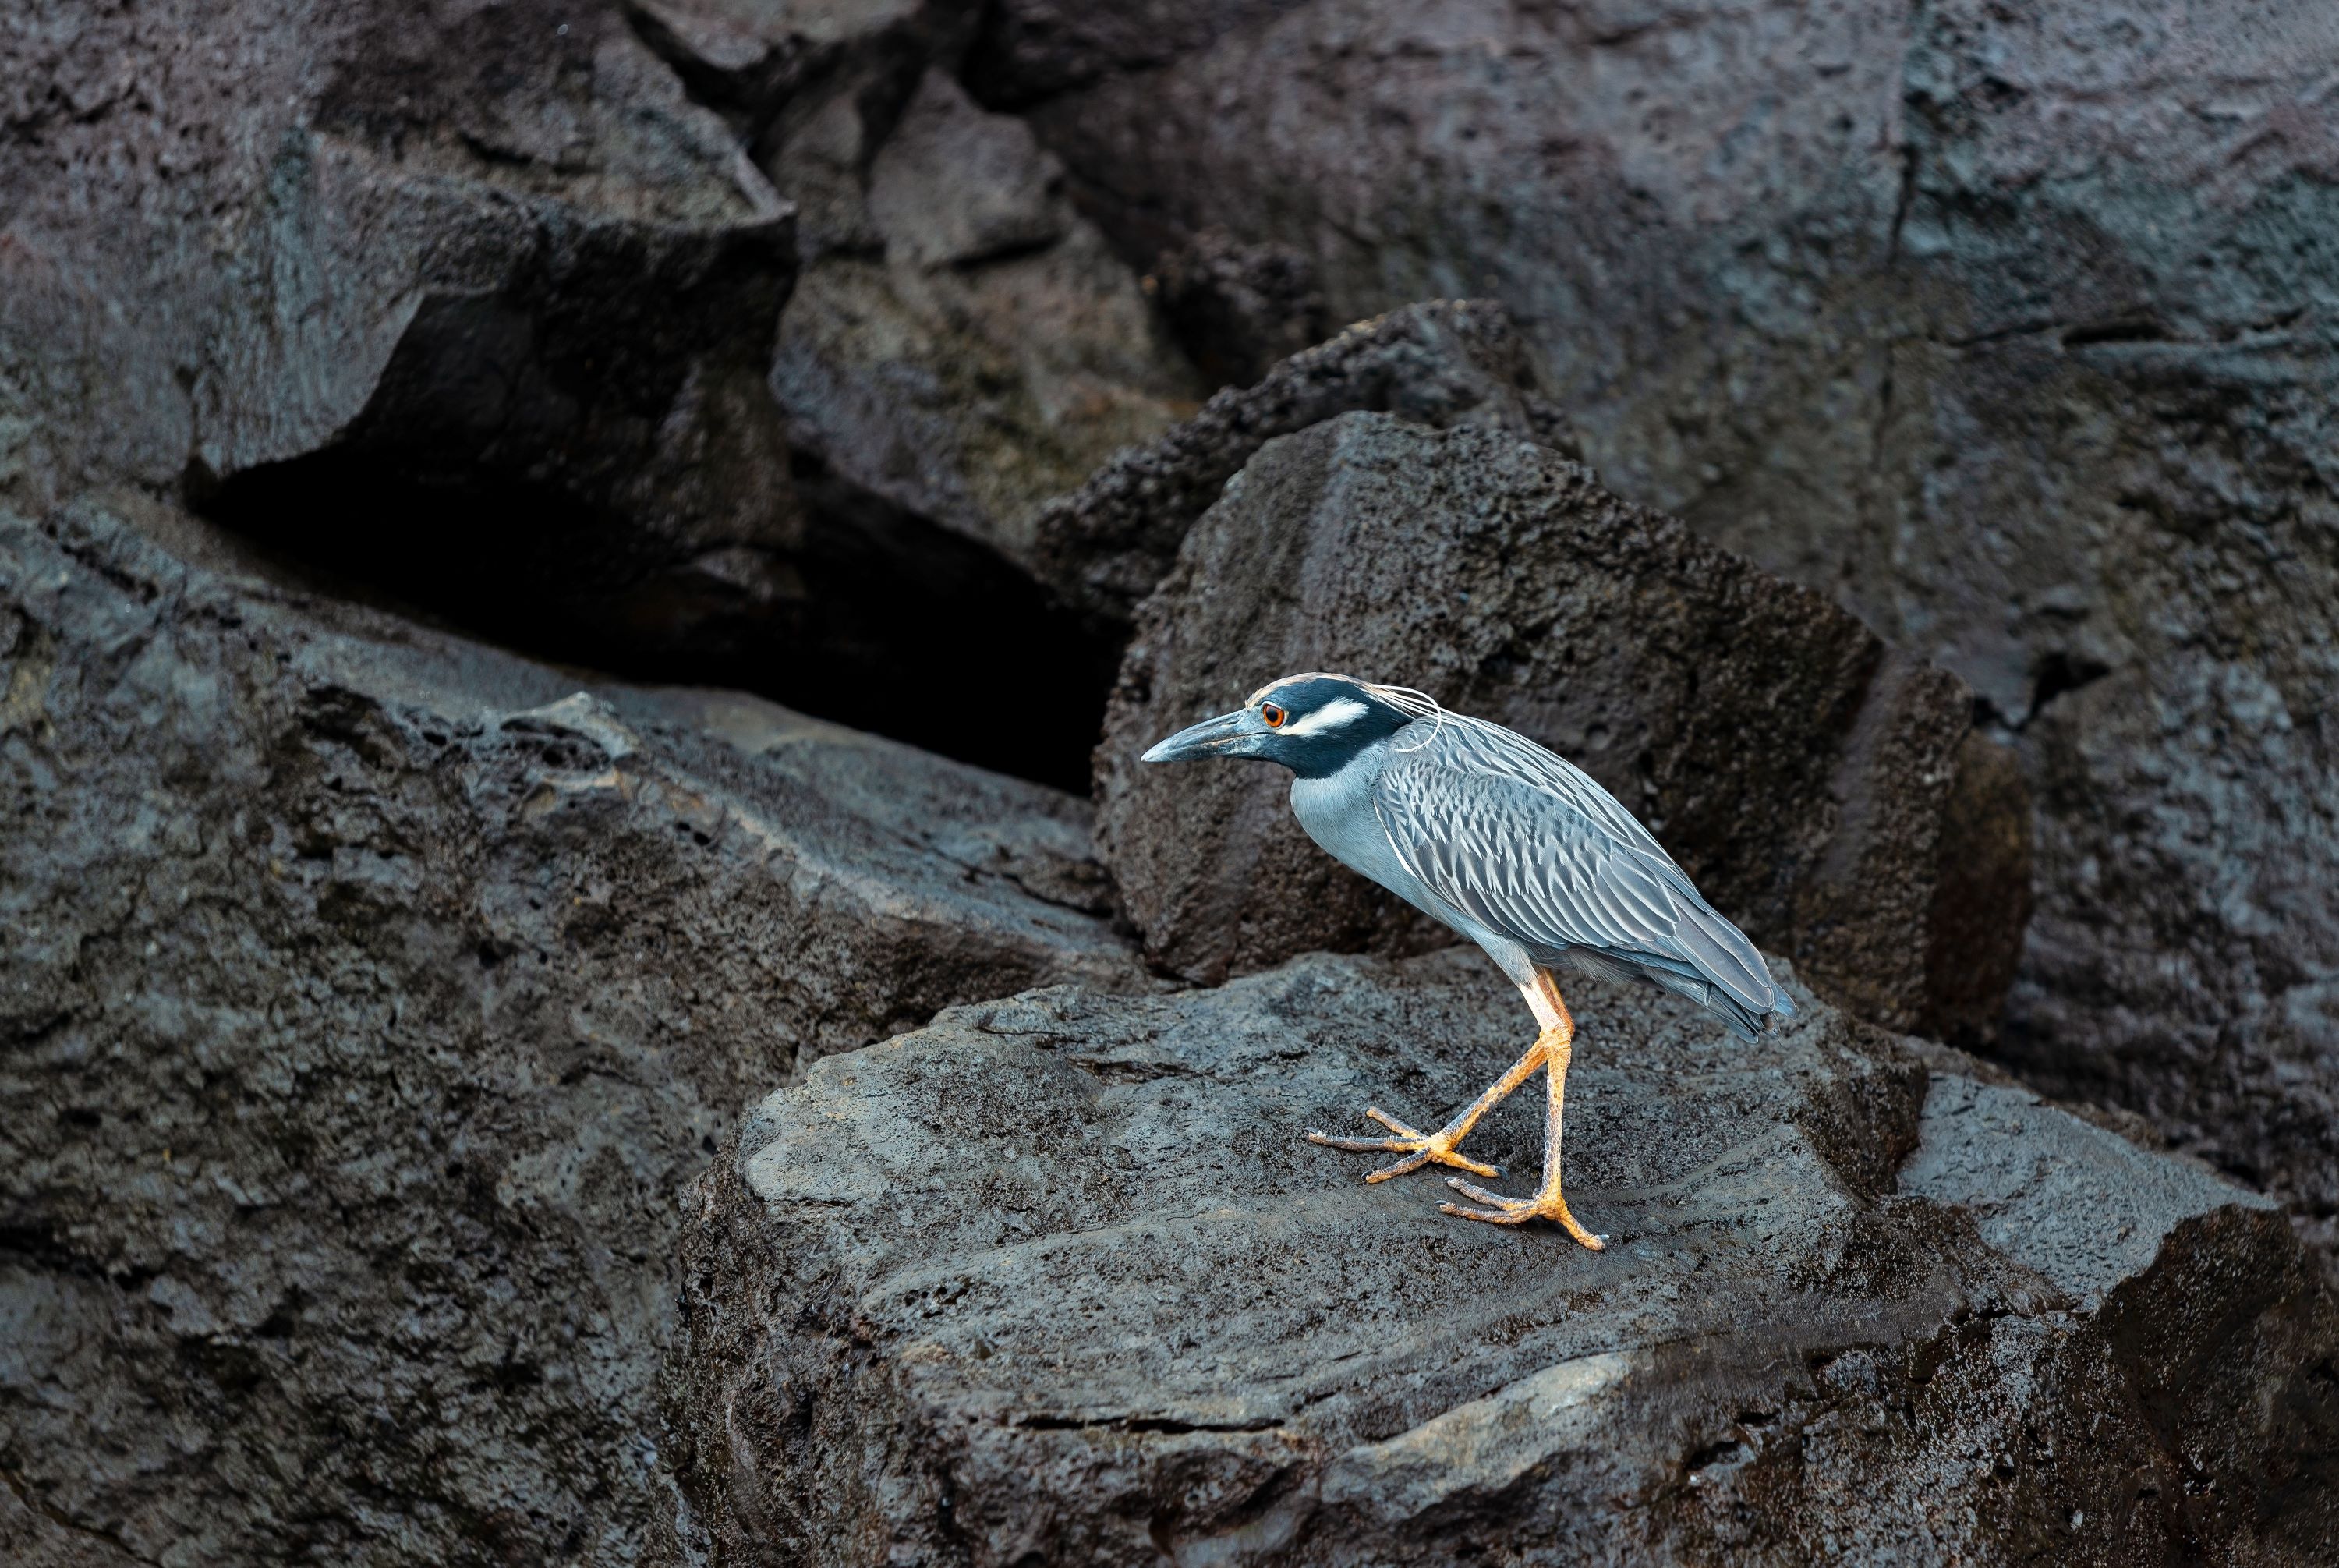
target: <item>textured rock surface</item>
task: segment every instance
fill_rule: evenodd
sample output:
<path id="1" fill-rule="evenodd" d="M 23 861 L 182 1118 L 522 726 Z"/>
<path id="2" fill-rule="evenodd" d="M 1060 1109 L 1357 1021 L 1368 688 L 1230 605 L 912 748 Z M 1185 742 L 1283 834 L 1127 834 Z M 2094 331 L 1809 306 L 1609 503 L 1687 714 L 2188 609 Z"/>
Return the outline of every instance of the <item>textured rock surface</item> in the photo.
<path id="1" fill-rule="evenodd" d="M 708 604 L 675 659 L 628 666 L 664 678 L 740 682 L 784 701 L 963 758 L 1070 787 L 1081 788 L 1118 647 L 1051 603 L 1019 564 L 1037 506 L 1077 486 L 1118 447 L 1150 439 L 1192 409 L 1202 390 L 1127 264 L 1063 196 L 1061 167 L 1018 118 L 977 108 L 954 79 L 978 11 L 955 0 L 779 7 L 749 0 L 661 0 L 634 15 L 637 25 L 697 96 L 715 106 L 799 213 L 800 279 L 773 333 L 745 334 L 771 361 L 761 401 L 787 437 L 785 468 L 769 488 L 794 509 L 797 528 L 774 574 L 731 557 L 721 583 L 682 585 Z M 1011 728 L 983 705 L 934 702 L 929 683 L 938 663 L 996 691 L 1047 691 L 1031 721 Z M 606 662 L 600 646 L 552 643 L 558 654 Z"/>
<path id="2" fill-rule="evenodd" d="M 1241 244 L 1221 230 L 1209 230 L 1181 249 L 1163 254 L 1148 277 L 1172 329 L 1205 378 L 1214 385 L 1250 386 L 1282 360 L 1315 346 L 1329 336 L 1327 307 L 1308 259 L 1286 246 Z"/>
<path id="3" fill-rule="evenodd" d="M 1888 637 L 1960 675 L 2018 739 L 2040 800 L 2039 897 L 2008 1049 L 2027 1070 L 2143 1109 L 2185 1145 L 2267 1180 L 2326 1230 L 2339 1207 L 2339 611 L 2330 389 L 2338 382 L 2339 10 L 2304 0 L 2216 16 L 2180 5 L 1854 4 L 1651 13 L 1612 0 L 1554 10 L 1470 0 L 1399 6 L 1362 0 L 1228 6 L 1219 30 L 1131 20 L 1083 28 L 1054 0 L 1010 0 L 996 12 L 994 100 L 1024 103 L 1126 254 L 1147 259 L 1210 226 L 1307 255 L 1340 317 L 1461 289 L 1503 301 L 1613 486 L 1842 601 Z"/>
<path id="4" fill-rule="evenodd" d="M 1429 1117 L 1469 1095 L 1522 1040 L 1525 1012 L 1482 960 L 1455 952 L 1400 963 L 1317 956 L 1206 993 L 1119 1000 L 1064 988 L 950 1012 L 921 1032 L 819 1064 L 801 1086 L 770 1099 L 686 1203 L 686 1336 L 672 1367 L 678 1461 L 715 1563 L 1174 1563 L 2311 1561 L 2339 1544 L 2329 1487 L 2339 1408 L 2328 1375 L 2339 1316 L 2295 1239 L 2267 1202 L 2004 1087 L 1939 1074 L 1813 1000 L 1790 1028 L 1741 1049 L 1656 993 L 1586 984 L 1569 1105 L 1570 1194 L 1611 1249 L 1444 1218 L 1429 1178 L 1365 1187 L 1360 1159 L 1301 1142 L 1307 1125 L 1347 1125 L 1366 1102 Z M 1539 1117 L 1508 1107 L 1481 1132 L 1485 1154 L 1531 1169 Z"/>
<path id="5" fill-rule="evenodd" d="M 1076 492 L 1051 503 L 1037 518 L 1031 560 L 1037 574 L 1069 602 L 1109 623 L 1124 623 L 1168 570 L 1189 528 L 1263 443 L 1352 410 L 1384 411 L 1434 428 L 1469 426 L 1495 429 L 1574 455 L 1573 437 L 1564 414 L 1538 394 L 1518 339 L 1504 311 L 1483 301 L 1419 302 L 1352 326 L 1333 340 L 1278 364 L 1254 386 L 1219 391 L 1196 416 L 1150 445 L 1120 452 Z"/>
<path id="6" fill-rule="evenodd" d="M 264 2 L 230 6 L 49 5 L 1 42 L 0 222 L 0 478 L 35 511 L 88 475 L 175 486 L 312 556 L 356 552 L 443 585 L 448 559 L 527 581 L 545 613 L 597 625 L 605 642 L 663 646 L 789 586 L 781 558 L 797 537 L 778 418 L 760 383 L 793 269 L 787 210 L 715 115 L 695 104 L 612 5 L 457 1 L 329 7 Z M 395 515 L 351 524 L 394 489 Z"/>
<path id="7" fill-rule="evenodd" d="M 649 1388 L 673 1313 L 674 1196 L 741 1109 L 805 1060 L 917 1024 L 943 1004 L 1061 978 L 1144 983 L 1108 922 L 1081 803 L 730 695 L 577 686 L 577 677 L 251 577 L 191 522 L 139 503 L 147 533 L 84 501 L 36 523 L 0 513 L 0 1556 L 174 1563 L 629 1562 L 646 1549 L 666 1504 Z"/>
<path id="8" fill-rule="evenodd" d="M 1290 820 L 1283 770 L 1237 764 L 1143 765 L 1135 759 L 1153 741 L 1292 670 L 1334 669 L 1426 689 L 1455 709 L 1504 722 L 1578 762 L 1649 826 L 1718 907 L 1860 1017 L 1927 1032 L 1996 1018 L 2018 940 L 2027 875 L 2022 794 L 1969 746 L 1970 698 L 1955 678 L 1898 657 L 1848 613 L 1603 491 L 1585 468 L 1510 436 L 1472 428 L 1440 433 L 1384 415 L 1349 414 L 1266 447 L 1188 537 L 1175 569 L 1143 609 L 1098 755 L 1099 843 L 1154 961 L 1201 980 L 1268 965 L 1309 949 L 1400 944 L 1434 932 L 1397 901 L 1328 860 Z"/>
<path id="9" fill-rule="evenodd" d="M 805 271 L 784 316 L 772 380 L 795 446 L 839 482 L 1017 557 L 1027 552 L 1032 515 L 1041 502 L 1075 486 L 1120 446 L 1153 438 L 1191 407 L 1200 390 L 1190 368 L 1166 337 L 1130 271 L 1063 194 L 1061 166 L 1020 119 L 979 109 L 943 68 L 916 74 L 893 123 L 873 125 L 864 104 L 875 88 L 854 74 L 841 75 L 816 109 L 804 109 L 766 162 L 775 182 L 803 204 Z"/>

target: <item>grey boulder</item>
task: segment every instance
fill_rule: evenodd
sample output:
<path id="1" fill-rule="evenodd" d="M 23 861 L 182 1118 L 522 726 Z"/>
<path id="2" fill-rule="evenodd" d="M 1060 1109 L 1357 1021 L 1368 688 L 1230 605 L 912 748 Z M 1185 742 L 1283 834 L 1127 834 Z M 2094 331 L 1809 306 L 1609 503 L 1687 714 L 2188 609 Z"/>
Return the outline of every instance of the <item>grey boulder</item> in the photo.
<path id="1" fill-rule="evenodd" d="M 1124 445 L 1151 439 L 1192 408 L 1201 390 L 1127 266 L 1068 199 L 1061 165 L 1020 119 L 981 110 L 939 63 L 890 87 L 886 72 L 845 74 L 792 114 L 765 164 L 778 187 L 804 206 L 804 271 L 782 318 L 771 380 L 794 448 L 841 496 L 814 494 L 814 504 L 888 508 L 931 521 L 1013 558 L 1027 554 L 1033 514 Z M 900 91 L 907 96 L 890 120 L 864 113 L 867 99 Z"/>
<path id="2" fill-rule="evenodd" d="M 1315 848 L 1290 818 L 1285 772 L 1242 763 L 1147 765 L 1136 760 L 1150 743 L 1291 671 L 1325 668 L 1426 689 L 1452 708 L 1507 724 L 1580 764 L 1648 825 L 1717 906 L 1855 1015 L 1898 1029 L 1981 1036 L 1997 1020 L 2019 945 L 2028 896 L 2028 801 L 2002 751 L 1971 734 L 1971 697 L 1954 677 L 1897 654 L 1846 611 L 1700 539 L 1677 522 L 1615 498 L 1579 465 L 1496 429 L 1430 429 L 1387 415 L 1352 413 L 1267 445 L 1187 537 L 1175 568 L 1141 610 L 1096 759 L 1099 844 L 1153 962 L 1206 981 L 1315 949 L 1401 948 L 1445 934 Z"/>
<path id="3" fill-rule="evenodd" d="M 1532 368 L 1508 315 L 1488 301 L 1416 301 L 1349 327 L 1327 342 L 1289 357 L 1252 384 L 1221 390 L 1195 415 L 1150 443 L 1120 451 L 1076 490 L 1050 503 L 1036 518 L 1027 561 L 1034 574 L 1061 598 L 1095 620 L 1120 629 L 1168 571 L 1189 528 L 1217 499 L 1229 480 L 1271 439 L 1298 432 L 1349 410 L 1384 411 L 1434 429 L 1470 426 L 1492 429 L 1575 456 L 1571 429 L 1563 411 L 1539 394 Z"/>
<path id="4" fill-rule="evenodd" d="M 1611 1243 L 1594 1255 L 1551 1228 L 1503 1229 L 1442 1216 L 1432 1178 L 1364 1185 L 1367 1159 L 1302 1142 L 1307 1126 L 1353 1127 L 1367 1102 L 1428 1120 L 1471 1094 L 1525 1042 L 1527 1015 L 1483 960 L 1453 952 L 1399 962 L 1315 955 L 1214 991 L 1135 999 L 1064 987 L 948 1012 L 919 1033 L 826 1060 L 762 1107 L 685 1202 L 685 1334 L 669 1366 L 673 1432 L 699 1551 L 715 1563 L 1327 1563 L 1697 1562 L 2309 1562 L 2339 1541 L 2329 1487 L 2339 1406 L 2327 1376 L 2339 1313 L 2279 1213 L 2197 1166 L 2150 1153 L 1933 1047 L 1932 1063 L 1801 991 L 1801 1016 L 1747 1048 L 1656 992 L 1585 985 L 1568 1105 L 1571 1202 Z M 1506 1106 L 1478 1133 L 1476 1152 L 1533 1179 L 1540 1108 Z"/>
<path id="5" fill-rule="evenodd" d="M 814 1060 L 920 1024 L 943 1005 L 1056 981 L 1148 983 L 1110 923 L 1083 803 L 734 695 L 601 685 L 262 577 L 231 541 L 149 501 L 74 502 L 37 521 L 0 511 L 0 1553 L 13 1562 L 466 1563 L 645 1560 L 671 1513 L 651 1390 L 674 1317 L 675 1197 L 752 1100 Z"/>

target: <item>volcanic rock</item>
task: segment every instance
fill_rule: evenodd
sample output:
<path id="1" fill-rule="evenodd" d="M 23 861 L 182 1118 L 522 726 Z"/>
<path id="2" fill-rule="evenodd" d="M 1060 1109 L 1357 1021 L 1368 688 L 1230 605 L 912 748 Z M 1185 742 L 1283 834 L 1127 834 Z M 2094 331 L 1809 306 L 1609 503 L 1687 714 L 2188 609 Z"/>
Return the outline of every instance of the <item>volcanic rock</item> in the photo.
<path id="1" fill-rule="evenodd" d="M 2339 1542 L 2332 1490 L 2339 1311 L 2279 1213 L 2196 1165 L 2143 1149 L 1935 1050 L 1941 1072 L 1797 988 L 1801 1015 L 1748 1047 L 1655 991 L 1584 983 L 1567 1129 L 1571 1203 L 1610 1243 L 1595 1255 L 1546 1227 L 1508 1230 L 1440 1215 L 1431 1177 L 1366 1186 L 1367 1159 L 1304 1143 L 1308 1126 L 1356 1127 L 1367 1103 L 1432 1121 L 1491 1079 L 1532 1028 L 1509 988 L 1475 954 L 1404 961 L 1315 955 L 1214 991 L 1130 999 L 1065 987 L 950 1011 L 919 1033 L 825 1060 L 763 1106 L 686 1200 L 686 1331 L 670 1363 L 675 1441 L 700 1550 L 715 1563 L 1326 1563 L 1702 1562 L 2314 1561 Z M 1508 1105 L 1476 1134 L 1475 1151 L 1533 1179 L 1541 1107 Z"/>
<path id="2" fill-rule="evenodd" d="M 1082 803 L 732 695 L 600 685 L 274 581 L 185 517 L 130 499 L 0 521 L 0 1536 L 10 1560 L 192 1563 L 637 1562 L 666 1527 L 652 1383 L 673 1319 L 674 1197 L 750 1100 L 812 1060 L 923 1022 L 940 1006 L 1056 980 L 1146 983 L 1111 928 Z"/>
<path id="3" fill-rule="evenodd" d="M 1219 229 L 1200 233 L 1185 248 L 1163 254 L 1149 277 L 1173 330 L 1206 379 L 1217 385 L 1250 386 L 1280 361 L 1327 339 L 1327 307 L 1307 259 L 1286 246 L 1242 244 Z"/>
<path id="4" fill-rule="evenodd" d="M 434 0 L 426 5 L 58 6 L 0 43 L 0 78 L 11 84 L 0 163 L 0 432 L 20 507 L 36 512 L 91 478 L 170 487 L 289 548 L 456 598 L 481 581 L 527 581 L 532 611 L 577 638 L 662 648 L 791 590 L 784 559 L 798 530 L 779 418 L 761 383 L 793 270 L 789 212 L 717 117 L 694 104 L 612 5 Z"/>
<path id="5" fill-rule="evenodd" d="M 802 459 L 876 500 L 1017 557 L 1028 552 L 1031 516 L 1044 500 L 1072 488 L 1120 446 L 1152 439 L 1191 408 L 1200 390 L 1127 267 L 1064 196 L 1061 166 L 1018 118 L 981 111 L 941 67 L 927 67 L 892 124 L 873 127 L 855 79 L 842 78 L 817 109 L 806 109 L 767 161 L 774 181 L 804 205 L 804 272 L 782 321 L 772 382 Z"/>
<path id="6" fill-rule="evenodd" d="M 1058 0 L 1002 0 L 973 56 L 997 74 L 978 94 L 1023 104 L 1122 253 L 1148 259 L 1210 229 L 1305 256 L 1339 317 L 1465 286 L 1506 305 L 1613 487 L 1839 600 L 1892 641 L 1958 674 L 2022 754 L 2038 802 L 2038 907 L 2002 1050 L 2033 1077 L 2143 1109 L 2182 1145 L 2269 1182 L 2339 1248 L 2339 601 L 2329 390 L 2339 383 L 2337 7 L 2293 0 L 2204 26 L 2182 6 L 1993 5 L 1980 0 L 1653 12 L 1612 0 L 1560 8 L 1369 0 L 1114 7 L 1110 26 Z"/>
<path id="7" fill-rule="evenodd" d="M 1327 668 L 1425 689 L 1453 709 L 1504 722 L 1579 763 L 1650 827 L 1716 905 L 1854 1014 L 1898 1029 L 1983 1026 L 1996 1018 L 2020 936 L 2028 876 L 2022 791 L 1971 737 L 1969 695 L 1954 677 L 1897 655 L 1851 616 L 1601 488 L 1589 471 L 1540 447 L 1482 428 L 1436 431 L 1385 415 L 1348 414 L 1266 446 L 1188 537 L 1174 570 L 1142 610 L 1098 755 L 1099 843 L 1153 961 L 1197 980 L 1267 966 L 1309 949 L 1399 948 L 1444 932 L 1323 854 L 1290 820 L 1283 771 L 1239 764 L 1153 767 L 1135 760 L 1153 741 L 1289 672 Z"/>
<path id="8" fill-rule="evenodd" d="M 1575 456 L 1574 437 L 1564 413 L 1541 395 L 1510 320 L 1499 307 L 1482 301 L 1432 301 L 1410 304 L 1350 327 L 1334 339 L 1278 365 L 1255 385 L 1221 390 L 1197 415 L 1149 445 L 1120 452 L 1077 491 L 1051 503 L 1038 516 L 1030 563 L 1034 573 L 1067 601 L 1107 624 L 1121 626 L 1167 572 L 1188 529 L 1264 443 L 1355 409 L 1387 412 L 1432 428 L 1484 426 Z"/>

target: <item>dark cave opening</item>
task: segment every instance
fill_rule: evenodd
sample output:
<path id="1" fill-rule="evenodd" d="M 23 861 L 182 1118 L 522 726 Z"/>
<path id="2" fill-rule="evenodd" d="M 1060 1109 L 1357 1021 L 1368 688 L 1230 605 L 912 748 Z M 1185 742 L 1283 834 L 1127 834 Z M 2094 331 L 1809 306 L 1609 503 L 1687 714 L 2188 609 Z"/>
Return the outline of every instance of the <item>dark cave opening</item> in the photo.
<path id="1" fill-rule="evenodd" d="M 213 479 L 196 473 L 184 485 L 190 508 L 305 574 L 322 590 L 418 616 L 526 655 L 632 682 L 731 687 L 979 766 L 1085 795 L 1121 640 L 1056 604 L 1023 573 L 986 547 L 831 480 L 816 464 L 799 458 L 794 476 L 807 507 L 802 536 L 785 550 L 717 552 L 752 559 L 747 577 L 655 554 L 637 526 L 601 513 L 555 487 L 469 472 L 441 478 L 434 466 L 392 453 L 335 449 Z"/>

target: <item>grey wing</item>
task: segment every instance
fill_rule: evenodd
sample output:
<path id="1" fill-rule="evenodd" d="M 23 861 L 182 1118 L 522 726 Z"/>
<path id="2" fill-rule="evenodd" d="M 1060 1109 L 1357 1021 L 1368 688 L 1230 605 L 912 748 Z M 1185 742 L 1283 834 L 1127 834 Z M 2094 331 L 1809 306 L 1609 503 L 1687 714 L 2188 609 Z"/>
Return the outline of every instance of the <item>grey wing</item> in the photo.
<path id="1" fill-rule="evenodd" d="M 1375 805 L 1393 848 L 1408 871 L 1456 909 L 1535 950 L 1573 952 L 1609 973 L 1624 965 L 1706 1003 L 1751 1033 L 1752 1019 L 1790 1008 L 1750 941 L 1704 902 L 1684 873 L 1612 797 L 1564 761 L 1504 730 L 1492 736 L 1463 731 L 1449 715 L 1448 732 L 1417 752 L 1396 754 L 1376 786 Z"/>

